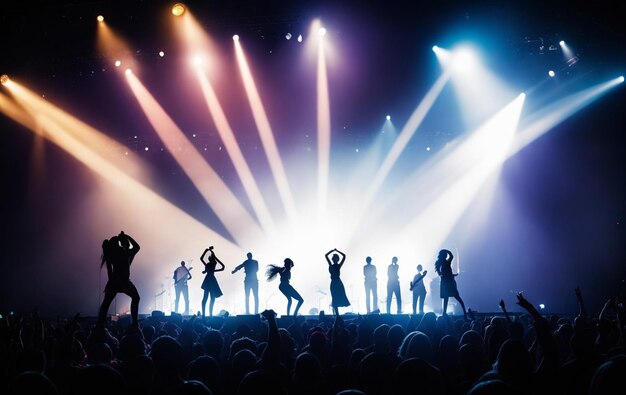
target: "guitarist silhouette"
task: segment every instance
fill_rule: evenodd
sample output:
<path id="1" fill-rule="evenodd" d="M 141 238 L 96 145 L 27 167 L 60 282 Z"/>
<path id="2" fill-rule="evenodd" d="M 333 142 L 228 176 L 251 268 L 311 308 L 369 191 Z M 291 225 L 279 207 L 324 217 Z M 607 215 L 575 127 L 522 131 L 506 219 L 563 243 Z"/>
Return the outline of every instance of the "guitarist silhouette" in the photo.
<path id="1" fill-rule="evenodd" d="M 176 299 L 175 297 L 175 312 L 178 313 L 179 301 L 182 292 L 185 303 L 185 315 L 189 314 L 189 303 L 188 288 L 187 281 L 192 278 L 190 271 L 192 267 L 187 268 L 185 261 L 181 261 L 181 265 L 176 269 L 175 269 L 173 277 L 174 281 Z"/>
<path id="2" fill-rule="evenodd" d="M 410 284 L 409 290 L 413 292 L 413 302 L 412 306 L 413 314 L 416 314 L 416 309 L 419 299 L 419 313 L 422 314 L 424 313 L 424 303 L 425 297 L 427 292 L 423 280 L 427 273 L 427 271 L 422 272 L 422 265 L 417 265 L 417 269 L 418 273 L 414 277 L 413 281 Z"/>

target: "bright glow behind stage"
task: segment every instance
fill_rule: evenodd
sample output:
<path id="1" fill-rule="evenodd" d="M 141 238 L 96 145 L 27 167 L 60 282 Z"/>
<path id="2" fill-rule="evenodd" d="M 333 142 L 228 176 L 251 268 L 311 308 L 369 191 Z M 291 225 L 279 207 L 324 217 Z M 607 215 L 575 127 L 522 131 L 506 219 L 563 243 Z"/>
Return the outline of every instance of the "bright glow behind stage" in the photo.
<path id="1" fill-rule="evenodd" d="M 408 285 L 418 263 L 430 272 L 425 283 L 432 284 L 431 295 L 438 293 L 433 264 L 439 248 L 455 249 L 461 238 L 455 229 L 465 214 L 479 206 L 475 198 L 480 195 L 483 204 L 498 182 L 501 167 L 506 160 L 623 81 L 619 78 L 563 93 L 559 99 L 528 114 L 527 105 L 534 96 L 516 95 L 506 81 L 484 65 L 478 52 L 465 45 L 449 51 L 437 46 L 432 48 L 443 67 L 438 76 L 424 78 L 426 88 L 410 93 L 408 114 L 397 113 L 393 108 L 360 110 L 381 112 L 380 118 L 371 128 L 373 137 L 353 145 L 342 141 L 340 102 L 335 100 L 342 48 L 338 40 L 340 30 L 314 21 L 303 46 L 311 73 L 292 72 L 308 82 L 309 91 L 300 88 L 292 97 L 281 97 L 278 85 L 290 85 L 284 74 L 267 81 L 269 66 L 243 50 L 254 50 L 254 42 L 241 33 L 221 44 L 209 35 L 185 6 L 169 16 L 175 29 L 186 68 L 169 66 L 166 79 L 132 56 L 131 46 L 104 21 L 98 22 L 98 47 L 118 79 L 111 89 L 133 98 L 128 114 L 138 119 L 158 144 L 142 147 L 147 155 L 161 148 L 190 184 L 190 190 L 202 199 L 202 210 L 214 212 L 216 224 L 194 217 L 188 208 L 171 202 L 155 183 L 154 166 L 131 149 L 123 156 L 108 148 L 124 145 L 25 87 L 3 76 L 2 81 L 10 95 L 0 94 L 1 112 L 37 135 L 37 160 L 42 168 L 42 139 L 53 142 L 97 179 L 85 199 L 85 206 L 70 219 L 78 228 L 88 228 L 101 239 L 124 229 L 143 246 L 130 272 L 142 295 L 141 313 L 157 309 L 169 313 L 173 305 L 172 273 L 182 259 L 194 268 L 189 286 L 192 312 L 200 311 L 202 268 L 198 256 L 211 244 L 227 268 L 216 276 L 225 295 L 217 300 L 214 312 L 244 313 L 243 272 L 229 273 L 250 251 L 259 262 L 260 309 L 271 308 L 284 314 L 287 301 L 278 290 L 278 282 L 266 283 L 264 276 L 266 264 L 281 264 L 286 257 L 293 259 L 292 284 L 306 299 L 300 313 L 308 314 L 312 309 L 330 311 L 329 272 L 323 255 L 334 247 L 348 254 L 342 277 L 351 305 L 340 312 L 365 312 L 362 267 L 370 255 L 378 270 L 379 309 L 386 305 L 386 269 L 394 256 L 399 258 L 404 313 L 411 311 Z M 461 120 L 461 129 L 438 147 L 423 143 L 434 122 L 452 116 Z M 188 115 L 172 104 L 178 100 L 189 113 L 202 112 L 210 122 L 194 125 L 193 137 L 183 125 Z M 436 112 L 449 85 L 453 86 L 458 109 L 445 102 L 446 113 Z M 196 142 L 196 137 L 217 141 L 215 150 Z M 299 133 L 306 135 L 305 150 L 293 143 Z M 302 130 L 292 131 L 284 119 L 292 117 Z M 476 263 L 463 261 L 463 271 L 479 270 Z M 95 279 L 97 265 L 80 267 Z M 165 48 L 168 54 L 160 64 L 175 58 L 176 49 Z M 119 314 L 129 309 L 125 297 L 120 297 Z M 290 101 L 307 104 L 290 114 Z M 158 95 L 159 87 L 175 98 Z M 427 310 L 439 309 L 427 301 Z M 460 282 L 461 294 L 469 285 Z M 464 223 L 463 230 L 472 229 L 472 224 Z M 454 270 L 462 271 L 457 258 Z"/>

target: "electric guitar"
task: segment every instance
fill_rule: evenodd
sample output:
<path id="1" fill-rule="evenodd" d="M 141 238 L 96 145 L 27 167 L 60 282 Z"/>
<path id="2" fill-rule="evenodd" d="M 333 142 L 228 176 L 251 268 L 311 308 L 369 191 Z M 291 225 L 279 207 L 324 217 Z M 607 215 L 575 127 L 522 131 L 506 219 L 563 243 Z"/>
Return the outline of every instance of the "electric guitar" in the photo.
<path id="1" fill-rule="evenodd" d="M 410 282 L 410 286 L 409 290 L 412 291 L 415 286 L 416 285 L 421 281 L 422 281 L 425 276 L 426 276 L 427 272 L 426 270 L 425 270 L 420 278 L 418 279 L 414 282 Z"/>
<path id="2" fill-rule="evenodd" d="M 191 274 L 189 273 L 193 268 L 194 267 L 191 267 L 187 268 L 187 273 L 180 278 L 181 279 L 176 280 L 174 284 L 175 286 L 184 281 L 184 280 L 188 280 L 191 279 Z M 188 278 L 187 276 L 188 274 Z"/>

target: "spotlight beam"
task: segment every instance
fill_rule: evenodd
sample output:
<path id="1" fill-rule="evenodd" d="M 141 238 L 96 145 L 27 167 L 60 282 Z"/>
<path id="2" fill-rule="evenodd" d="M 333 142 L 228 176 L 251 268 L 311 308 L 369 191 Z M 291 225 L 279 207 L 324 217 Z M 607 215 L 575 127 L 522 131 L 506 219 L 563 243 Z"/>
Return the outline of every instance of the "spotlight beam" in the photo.
<path id="1" fill-rule="evenodd" d="M 119 148 L 117 151 L 121 151 L 123 145 L 105 134 L 89 125 L 60 108 L 43 99 L 26 87 L 10 80 L 7 86 L 17 101 L 28 107 L 35 113 L 42 113 L 46 114 L 64 127 L 65 132 L 69 134 L 83 144 L 85 144 L 104 158 L 120 167 L 124 168 L 127 173 L 136 178 L 144 180 L 150 179 L 150 175 L 148 170 L 145 165 L 137 155 L 130 151 L 128 156 L 121 157 L 113 153 L 112 147 Z"/>
<path id="2" fill-rule="evenodd" d="M 423 251 L 433 251 L 439 249 L 446 238 L 485 182 L 504 161 L 518 124 L 525 97 L 523 93 L 496 114 L 455 149 L 447 156 L 463 158 L 463 166 L 454 174 L 444 175 L 437 181 L 445 186 L 444 190 L 423 204 L 418 205 L 423 208 L 404 228 L 400 233 L 407 243 L 418 244 Z M 420 180 L 414 187 L 421 188 L 427 183 L 430 175 L 426 174 L 424 179 Z M 445 160 L 439 168 L 445 167 Z M 421 259 L 429 259 L 427 255 Z"/>
<path id="3" fill-rule="evenodd" d="M 410 205 L 414 207 L 424 207 L 445 193 L 446 183 L 437 181 L 451 177 L 457 179 L 465 173 L 467 168 L 467 159 L 476 145 L 470 142 L 476 139 L 479 134 L 472 133 L 465 141 L 459 141 L 450 145 L 448 149 L 443 150 L 434 158 L 416 171 L 407 182 L 386 199 L 386 204 L 381 206 L 374 212 L 369 214 L 374 221 L 384 215 L 390 207 L 409 207 L 407 201 L 402 200 L 410 197 Z M 560 123 L 581 109 L 597 100 L 620 82 L 619 77 L 570 95 L 537 112 L 533 115 L 524 117 L 526 125 L 522 124 L 513 139 L 506 154 L 502 159 L 503 162 L 536 140 Z M 430 187 L 424 188 L 424 184 Z"/>
<path id="4" fill-rule="evenodd" d="M 494 115 L 490 119 L 474 131 L 466 134 L 452 142 L 413 172 L 401 186 L 388 195 L 384 202 L 371 214 L 372 218 L 383 214 L 391 207 L 422 207 L 429 204 L 444 192 L 450 183 L 444 180 L 457 180 L 467 172 L 470 164 L 478 162 L 485 155 L 482 147 L 489 147 L 493 140 L 488 133 L 481 132 L 488 128 L 489 122 L 493 122 Z"/>
<path id="5" fill-rule="evenodd" d="M 331 125 L 330 116 L 330 104 L 326 64 L 324 48 L 324 39 L 320 35 L 318 45 L 317 76 L 317 115 L 318 137 L 318 214 L 321 219 L 325 214 L 327 203 L 330 154 Z"/>
<path id="6" fill-rule="evenodd" d="M 377 193 L 382 186 L 385 179 L 392 169 L 406 146 L 417 130 L 449 79 L 451 74 L 450 68 L 447 68 L 438 78 L 418 105 L 405 125 L 398 136 L 370 184 L 362 201 L 356 217 L 352 225 L 353 229 L 348 233 L 352 234 L 359 225 Z"/>
<path id="7" fill-rule="evenodd" d="M 623 80 L 619 77 L 597 84 L 591 87 L 570 95 L 557 101 L 534 114 L 529 118 L 528 124 L 523 126 L 517 134 L 507 157 L 511 157 L 531 143 L 581 109 L 601 98 L 605 94 L 611 89 L 620 84 Z"/>
<path id="8" fill-rule="evenodd" d="M 247 195 L 263 229 L 271 233 L 275 232 L 273 220 L 254 178 L 251 171 L 237 142 L 235 136 L 218 99 L 214 91 L 205 74 L 199 69 L 197 69 L 197 75 L 205 100 L 220 136 L 230 157 Z"/>
<path id="9" fill-rule="evenodd" d="M 561 48 L 563 53 L 564 59 L 567 62 L 571 60 L 575 55 L 573 51 L 567 44 L 565 41 L 560 41 L 559 44 Z"/>
<path id="10" fill-rule="evenodd" d="M 125 67 L 129 67 L 135 69 L 138 67 L 133 55 L 133 52 L 128 44 L 112 29 L 108 25 L 105 21 L 102 21 L 97 24 L 97 45 L 99 51 L 104 57 L 121 60 Z"/>
<path id="11" fill-rule="evenodd" d="M 378 191 L 410 140 L 413 136 L 445 85 L 449 79 L 450 73 L 446 70 L 437 80 L 427 93 L 402 129 L 400 133 L 375 176 L 366 196 L 366 209 L 371 200 Z"/>
<path id="12" fill-rule="evenodd" d="M 22 95 L 23 92 L 32 93 L 23 87 L 18 90 L 11 90 L 15 98 L 22 106 L 21 107 L 4 95 L 0 94 L 0 111 L 13 120 L 38 135 L 43 136 L 48 140 L 58 146 L 88 168 L 121 190 L 130 201 L 134 199 L 141 202 L 140 207 L 146 207 L 146 212 L 142 216 L 142 220 L 159 222 L 165 219 L 176 229 L 184 229 L 195 234 L 208 238 L 231 254 L 241 254 L 242 250 L 234 244 L 172 204 L 139 181 L 130 176 L 126 169 L 108 160 L 92 148 L 100 145 L 98 141 L 93 142 L 81 141 L 74 134 L 66 120 L 57 118 L 55 112 L 60 110 L 51 104 L 43 103 L 50 108 L 43 108 L 40 102 L 38 106 L 32 106 L 31 98 Z M 159 212 L 158 216 L 154 216 L 153 212 Z M 89 130 L 84 130 L 85 134 L 89 134 Z M 153 228 L 161 228 L 162 224 Z M 151 224 L 145 227 L 150 228 Z"/>
<path id="13" fill-rule="evenodd" d="M 257 88 L 251 71 L 239 40 L 234 40 L 236 55 L 241 75 L 256 125 L 275 181 L 282 201 L 289 219 L 292 224 L 296 224 L 297 212 L 284 167 L 274 137 L 274 135 Z"/>
<path id="14" fill-rule="evenodd" d="M 17 123 L 32 131 L 36 135 L 40 136 L 44 134 L 44 132 L 33 117 L 23 108 L 21 107 L 7 96 L 1 93 L 0 94 L 0 111 Z"/>
<path id="15" fill-rule="evenodd" d="M 204 30 L 202 26 L 189 10 L 186 10 L 179 18 L 171 18 L 170 22 L 176 35 L 177 35 L 180 42 L 181 47 L 185 48 L 185 52 L 190 54 L 199 53 L 218 54 L 219 50 L 213 40 Z M 218 66 L 215 62 L 219 61 L 219 56 L 211 56 L 212 67 Z"/>
<path id="16" fill-rule="evenodd" d="M 12 100 L 0 93 L 0 112 L 4 113 L 10 118 L 30 130 L 35 134 L 31 156 L 31 162 L 29 174 L 29 193 L 32 193 L 40 188 L 45 177 L 46 170 L 45 161 L 45 138 L 44 136 L 45 130 L 38 126 L 34 118 L 29 115 L 26 110 L 19 106 Z"/>
<path id="17" fill-rule="evenodd" d="M 205 160 L 147 89 L 143 85 L 133 73 L 126 75 L 127 81 L 140 106 L 160 138 L 177 162 L 190 178 L 194 185 L 239 245 L 249 245 L 248 241 L 257 238 L 263 239 L 263 233 L 256 222 L 244 208 L 233 193 L 209 164 Z"/>

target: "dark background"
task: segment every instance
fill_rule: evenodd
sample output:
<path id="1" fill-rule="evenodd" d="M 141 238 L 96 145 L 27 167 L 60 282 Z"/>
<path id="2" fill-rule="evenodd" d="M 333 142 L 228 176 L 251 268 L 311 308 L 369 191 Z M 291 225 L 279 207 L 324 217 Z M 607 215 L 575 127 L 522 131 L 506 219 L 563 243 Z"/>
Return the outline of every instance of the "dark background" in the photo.
<path id="1" fill-rule="evenodd" d="M 396 1 L 378 2 L 268 2 L 264 1 L 186 2 L 214 39 L 226 47 L 235 32 L 247 41 L 248 55 L 255 60 L 256 81 L 276 99 L 266 103 L 272 119 L 280 144 L 303 149 L 310 144 L 303 132 L 314 130 L 315 118 L 299 118 L 297 106 L 307 105 L 305 99 L 292 98 L 295 92 L 312 88 L 309 82 L 298 79 L 292 63 L 297 33 L 306 34 L 311 19 L 320 16 L 331 33 L 342 42 L 349 65 L 340 65 L 337 76 L 330 75 L 334 131 L 348 125 L 348 132 L 333 134 L 333 146 L 345 151 L 368 144 L 384 116 L 392 109 L 394 119 L 405 120 L 414 108 L 416 98 L 429 87 L 439 68 L 429 49 L 434 43 L 446 48 L 461 40 L 477 40 L 488 54 L 489 68 L 520 91 L 544 77 L 547 70 L 564 67 L 553 53 L 540 53 L 535 39 L 557 44 L 561 38 L 574 45 L 581 61 L 561 76 L 563 81 L 591 75 L 599 82 L 625 73 L 626 57 L 624 5 L 606 1 L 577 3 L 556 1 L 503 2 L 499 1 L 469 2 L 445 1 L 411 5 Z M 482 270 L 469 273 L 463 281 L 472 283 L 477 291 L 467 296 L 480 311 L 495 310 L 500 296 L 514 300 L 509 292 L 523 290 L 537 302 L 543 301 L 555 312 L 575 311 L 574 287 L 580 285 L 592 311 L 599 310 L 605 299 L 618 293 L 621 279 L 626 278 L 624 224 L 626 215 L 624 88 L 620 86 L 595 103 L 577 113 L 505 163 L 499 193 L 483 226 L 460 239 L 465 262 L 480 262 Z M 133 97 L 112 88 L 111 61 L 96 51 L 96 15 L 101 14 L 132 46 L 140 63 L 155 66 L 144 78 L 184 130 L 193 130 L 197 114 L 187 112 L 163 82 L 180 53 L 161 21 L 168 16 L 171 1 L 72 2 L 22 1 L 6 6 L 0 16 L 0 71 L 26 83 L 45 97 L 132 148 L 135 134 L 142 144 L 154 144 L 156 138 L 143 118 L 132 118 L 123 113 Z M 78 224 L 69 219 L 93 191 L 92 175 L 61 150 L 46 142 L 44 172 L 33 173 L 33 135 L 4 116 L 0 117 L 0 181 L 1 249 L 0 312 L 40 306 L 51 314 L 95 313 L 92 286 L 82 281 L 82 264 L 98 264 L 100 234 L 91 234 L 89 218 Z M 154 165 L 162 194 L 215 230 L 225 230 L 195 192 L 181 193 L 188 182 L 169 156 L 145 156 Z M 432 129 L 424 141 L 414 141 L 409 149 L 457 136 L 461 128 L 459 120 L 448 123 L 443 138 Z M 255 140 L 242 138 L 243 149 L 254 158 Z M 215 133 L 201 143 L 215 151 L 220 144 Z M 214 164 L 227 179 L 234 171 L 217 159 Z M 71 239 L 77 248 L 71 250 L 57 248 L 60 239 Z M 167 69 L 156 55 L 161 48 L 166 52 Z M 235 106 L 240 97 L 233 93 L 224 106 Z M 273 77 L 287 74 L 284 84 L 272 84 Z M 284 35 L 287 31 L 295 35 L 287 45 Z"/>

